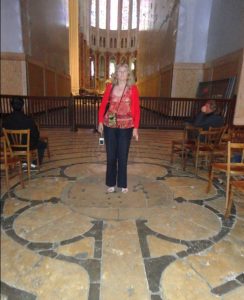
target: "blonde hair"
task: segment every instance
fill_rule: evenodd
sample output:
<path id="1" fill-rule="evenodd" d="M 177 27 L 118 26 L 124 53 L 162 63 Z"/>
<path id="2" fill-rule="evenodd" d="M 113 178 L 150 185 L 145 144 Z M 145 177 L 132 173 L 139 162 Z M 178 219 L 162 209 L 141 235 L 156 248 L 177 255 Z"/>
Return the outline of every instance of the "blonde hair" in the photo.
<path id="1" fill-rule="evenodd" d="M 115 73 L 112 76 L 112 83 L 113 85 L 117 85 L 118 83 L 118 72 L 119 68 L 123 67 L 127 68 L 128 74 L 127 81 L 127 85 L 130 86 L 134 84 L 135 83 L 133 74 L 132 73 L 132 72 L 129 67 L 128 64 L 124 63 L 119 63 L 121 64 L 116 65 Z"/>

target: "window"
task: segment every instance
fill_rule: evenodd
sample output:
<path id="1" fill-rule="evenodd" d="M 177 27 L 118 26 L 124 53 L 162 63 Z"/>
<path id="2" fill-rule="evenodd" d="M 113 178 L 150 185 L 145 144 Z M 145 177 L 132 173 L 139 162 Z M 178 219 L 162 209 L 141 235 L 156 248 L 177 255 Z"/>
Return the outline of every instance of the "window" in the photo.
<path id="1" fill-rule="evenodd" d="M 111 77 L 115 72 L 115 67 L 116 63 L 115 65 L 115 59 L 113 58 L 110 59 L 109 68 L 109 77 Z"/>
<path id="2" fill-rule="evenodd" d="M 104 29 L 106 29 L 106 0 L 99 0 L 99 28 Z"/>
<path id="3" fill-rule="evenodd" d="M 91 17 L 90 15 L 91 19 L 91 26 L 95 27 L 96 25 L 96 0 L 91 0 Z"/>
<path id="4" fill-rule="evenodd" d="M 136 29 L 137 27 L 137 0 L 133 0 L 132 7 L 132 29 Z"/>
<path id="5" fill-rule="evenodd" d="M 149 28 L 150 18 L 149 20 L 150 12 L 150 2 L 148 1 L 141 1 L 140 8 L 140 19 L 139 30 L 148 30 Z"/>
<path id="6" fill-rule="evenodd" d="M 114 39 L 110 38 L 110 48 L 113 48 L 113 40 Z"/>
<path id="7" fill-rule="evenodd" d="M 95 75 L 94 61 L 92 58 L 90 65 L 90 73 L 92 77 Z"/>
<path id="8" fill-rule="evenodd" d="M 117 30 L 118 28 L 118 0 L 110 0 L 110 29 L 113 30 Z"/>
<path id="9" fill-rule="evenodd" d="M 105 60 L 103 56 L 100 57 L 99 72 L 99 76 L 100 78 L 104 78 L 105 76 Z"/>
<path id="10" fill-rule="evenodd" d="M 115 37 L 114 42 L 114 48 L 117 48 L 117 39 Z"/>
<path id="11" fill-rule="evenodd" d="M 122 9 L 122 22 L 121 29 L 124 30 L 128 30 L 129 13 L 129 0 L 123 0 Z"/>

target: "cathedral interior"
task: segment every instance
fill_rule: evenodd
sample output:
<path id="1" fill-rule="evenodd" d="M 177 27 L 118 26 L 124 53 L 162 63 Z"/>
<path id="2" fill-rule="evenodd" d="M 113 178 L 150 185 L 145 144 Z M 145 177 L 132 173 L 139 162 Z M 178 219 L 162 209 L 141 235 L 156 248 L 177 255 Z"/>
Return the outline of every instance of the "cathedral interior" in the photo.
<path id="1" fill-rule="evenodd" d="M 4 173 L 1 174 L 1 300 L 30 299 L 147 300 L 234 300 L 243 298 L 244 286 L 244 199 L 242 192 L 234 191 L 233 196 L 234 203 L 229 217 L 225 219 L 225 176 L 214 180 L 209 193 L 205 192 L 208 181 L 208 169 L 203 165 L 195 175 L 193 160 L 183 169 L 179 155 L 172 164 L 170 159 L 172 140 L 183 138 L 183 128 L 177 122 L 159 126 L 154 124 L 146 107 L 142 107 L 146 120 L 139 129 L 140 137 L 138 142 L 132 141 L 128 165 L 129 192 L 125 194 L 118 192 L 107 194 L 104 179 L 106 164 L 105 146 L 97 144 L 99 136 L 92 126 L 83 126 L 87 116 L 79 115 L 81 125 L 74 129 L 61 122 L 62 114 L 67 113 L 68 123 L 72 117 L 66 108 L 52 112 L 55 122 L 51 124 L 45 123 L 45 113 L 38 115 L 39 111 L 34 111 L 39 119 L 41 135 L 48 137 L 50 153 L 46 153 L 40 171 L 31 171 L 31 179 L 24 173 L 24 189 L 17 175 L 10 180 L 10 190 L 6 186 Z M 199 101 L 199 87 L 210 82 L 224 82 L 233 83 L 232 90 L 228 90 L 228 99 L 218 90 L 210 96 L 220 101 L 235 101 L 232 123 L 237 126 L 244 126 L 244 0 L 20 0 L 1 0 L 1 113 L 8 114 L 10 109 L 6 104 L 13 95 L 23 96 L 29 101 L 25 111 L 31 111 L 31 101 L 39 101 L 39 106 L 50 101 L 67 101 L 67 108 L 72 99 L 78 99 L 77 107 L 90 109 L 89 97 L 101 98 L 117 64 L 125 62 L 132 70 L 141 99 L 176 101 Z M 161 118 L 152 113 L 152 119 Z M 177 110 L 181 117 L 183 113 Z"/>

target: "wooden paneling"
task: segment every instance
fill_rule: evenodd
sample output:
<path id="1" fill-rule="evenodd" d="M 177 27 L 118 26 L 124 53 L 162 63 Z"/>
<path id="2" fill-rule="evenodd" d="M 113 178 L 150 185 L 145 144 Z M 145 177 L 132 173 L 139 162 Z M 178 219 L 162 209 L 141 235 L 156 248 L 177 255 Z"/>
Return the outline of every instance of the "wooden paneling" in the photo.
<path id="1" fill-rule="evenodd" d="M 71 90 L 71 85 L 70 78 L 67 76 L 61 74 L 57 74 L 57 96 L 70 96 Z"/>
<path id="2" fill-rule="evenodd" d="M 28 95 L 33 96 L 44 96 L 44 69 L 40 66 L 39 65 L 28 62 Z"/>
<path id="3" fill-rule="evenodd" d="M 51 70 L 47 70 L 46 68 L 45 73 L 45 96 L 55 96 L 57 95 L 56 86 L 55 72 Z"/>
<path id="4" fill-rule="evenodd" d="M 173 71 L 172 66 L 171 68 L 162 72 L 161 78 L 160 95 L 160 96 L 165 97 L 169 97 L 171 96 L 172 80 Z"/>

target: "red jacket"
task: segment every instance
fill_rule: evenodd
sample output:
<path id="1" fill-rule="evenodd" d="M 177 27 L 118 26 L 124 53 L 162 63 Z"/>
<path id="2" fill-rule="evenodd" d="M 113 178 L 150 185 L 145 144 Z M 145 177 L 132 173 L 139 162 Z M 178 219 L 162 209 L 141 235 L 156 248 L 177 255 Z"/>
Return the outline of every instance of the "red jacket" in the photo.
<path id="1" fill-rule="evenodd" d="M 140 116 L 140 112 L 139 95 L 138 90 L 136 85 L 132 85 L 131 88 L 131 111 L 133 119 L 134 127 L 134 128 L 138 128 L 139 126 Z M 99 110 L 99 117 L 98 119 L 99 123 L 103 123 L 104 115 L 106 106 L 109 100 L 110 94 L 112 88 L 112 84 L 108 84 L 108 85 L 106 88 Z"/>

